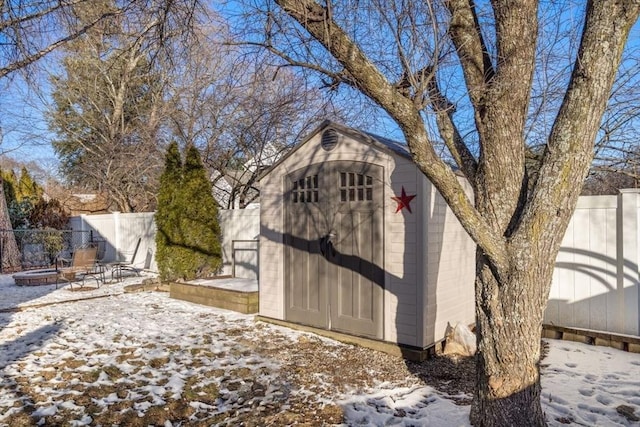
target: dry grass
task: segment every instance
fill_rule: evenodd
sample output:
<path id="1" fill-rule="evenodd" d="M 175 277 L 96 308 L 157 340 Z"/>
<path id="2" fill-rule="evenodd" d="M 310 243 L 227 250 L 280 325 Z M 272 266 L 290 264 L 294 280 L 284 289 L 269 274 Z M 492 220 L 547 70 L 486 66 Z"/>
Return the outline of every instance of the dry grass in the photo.
<path id="1" fill-rule="evenodd" d="M 162 344 L 152 341 L 137 346 L 125 345 L 126 337 L 117 334 L 113 342 L 123 345 L 116 350 L 100 348 L 75 359 L 65 359 L 50 366 L 42 366 L 36 375 L 55 385 L 56 396 L 48 395 L 32 384 L 33 379 L 23 375 L 15 377 L 11 392 L 19 397 L 18 410 L 1 421 L 0 425 L 17 426 L 68 426 L 85 416 L 91 416 L 91 425 L 161 426 L 168 423 L 193 426 L 234 426 L 329 425 L 343 423 L 343 409 L 337 404 L 329 402 L 342 393 L 365 390 L 384 381 L 400 387 L 424 383 L 451 395 L 470 394 L 473 388 L 474 366 L 472 360 L 438 357 L 418 365 L 381 353 L 357 347 L 338 345 L 312 335 L 301 335 L 295 343 L 288 335 L 277 333 L 261 324 L 256 324 L 254 330 L 247 330 L 233 326 L 214 335 L 205 333 L 193 341 L 198 343 L 187 348 L 174 343 Z M 169 383 L 175 363 L 190 374 L 180 378 L 185 382 L 178 395 Z M 55 415 L 40 418 L 34 415 L 35 410 L 63 402 L 73 403 L 65 409 L 59 408 Z M 223 352 L 217 344 L 224 337 L 232 336 L 233 345 Z M 150 350 L 172 355 L 148 358 Z M 468 399 L 458 397 L 458 403 L 468 403 Z M 6 413 L 10 408 L 0 408 L 0 413 Z M 157 390 L 159 395 L 154 395 L 148 390 Z M 28 368 L 18 362 L 15 366 Z M 221 414 L 217 408 L 225 408 Z"/>

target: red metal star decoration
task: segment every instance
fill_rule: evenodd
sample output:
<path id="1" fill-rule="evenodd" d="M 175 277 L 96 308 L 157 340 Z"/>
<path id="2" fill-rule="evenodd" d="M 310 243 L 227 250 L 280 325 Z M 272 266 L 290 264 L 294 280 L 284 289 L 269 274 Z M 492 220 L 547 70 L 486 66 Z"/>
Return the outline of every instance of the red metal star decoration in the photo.
<path id="1" fill-rule="evenodd" d="M 397 202 L 396 213 L 400 212 L 404 207 L 412 214 L 410 203 L 417 195 L 407 195 L 403 186 L 402 188 L 401 195 L 399 196 L 390 197 Z"/>

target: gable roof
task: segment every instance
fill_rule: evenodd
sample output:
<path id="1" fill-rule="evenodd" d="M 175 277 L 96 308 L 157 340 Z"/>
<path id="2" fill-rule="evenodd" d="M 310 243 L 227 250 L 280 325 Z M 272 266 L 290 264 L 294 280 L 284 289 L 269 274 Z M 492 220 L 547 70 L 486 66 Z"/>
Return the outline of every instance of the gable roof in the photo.
<path id="1" fill-rule="evenodd" d="M 336 122 L 325 120 L 305 137 L 301 142 L 283 156 L 268 169 L 260 175 L 258 180 L 269 174 L 272 170 L 276 168 L 290 156 L 310 141 L 314 137 L 318 134 L 328 129 L 332 129 L 343 135 L 358 141 L 369 145 L 393 155 L 398 155 L 411 160 L 412 158 L 406 143 L 391 140 L 371 133 L 352 128 Z"/>
<path id="2" fill-rule="evenodd" d="M 325 124 L 327 125 L 319 130 L 323 131 L 328 128 L 331 128 L 351 138 L 370 145 L 385 151 L 390 151 L 395 154 L 411 159 L 411 155 L 407 145 L 403 142 L 393 140 L 368 132 L 345 126 L 341 124 L 327 120 L 320 125 Z"/>

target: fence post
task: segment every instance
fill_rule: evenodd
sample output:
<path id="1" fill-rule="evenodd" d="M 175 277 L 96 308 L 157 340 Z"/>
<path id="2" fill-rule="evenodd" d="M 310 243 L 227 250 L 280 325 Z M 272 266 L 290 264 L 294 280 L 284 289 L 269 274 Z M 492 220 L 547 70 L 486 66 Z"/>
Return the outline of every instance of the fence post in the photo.
<path id="1" fill-rule="evenodd" d="M 620 328 L 625 334 L 640 335 L 640 292 L 639 288 L 640 278 L 638 263 L 640 259 L 640 249 L 639 234 L 640 230 L 638 218 L 640 206 L 640 189 L 621 189 L 618 196 L 617 223 L 617 250 L 618 254 L 617 267 L 617 286 L 622 298 L 618 300 L 619 308 L 622 318 Z"/>
<path id="2" fill-rule="evenodd" d="M 111 214 L 113 215 L 114 231 L 114 245 L 115 255 L 116 259 L 120 259 L 122 244 L 121 240 L 120 225 L 120 211 L 115 211 Z"/>
<path id="3" fill-rule="evenodd" d="M 80 241 L 76 243 L 75 244 L 79 247 L 81 247 L 87 243 L 84 241 L 84 237 L 85 231 L 87 227 L 86 214 L 80 214 L 79 219 L 79 231 Z M 71 238 L 73 242 L 74 237 L 72 232 L 72 234 Z"/>

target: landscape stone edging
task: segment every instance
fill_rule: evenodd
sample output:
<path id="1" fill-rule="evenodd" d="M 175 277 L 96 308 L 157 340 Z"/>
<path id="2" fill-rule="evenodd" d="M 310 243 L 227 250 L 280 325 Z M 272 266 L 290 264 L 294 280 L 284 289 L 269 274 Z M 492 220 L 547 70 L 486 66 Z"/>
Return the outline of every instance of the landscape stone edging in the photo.
<path id="1" fill-rule="evenodd" d="M 640 336 L 627 335 L 601 331 L 570 327 L 566 327 L 548 324 L 543 324 L 543 338 L 564 340 L 584 343 L 591 345 L 606 346 L 633 353 L 640 353 Z"/>

